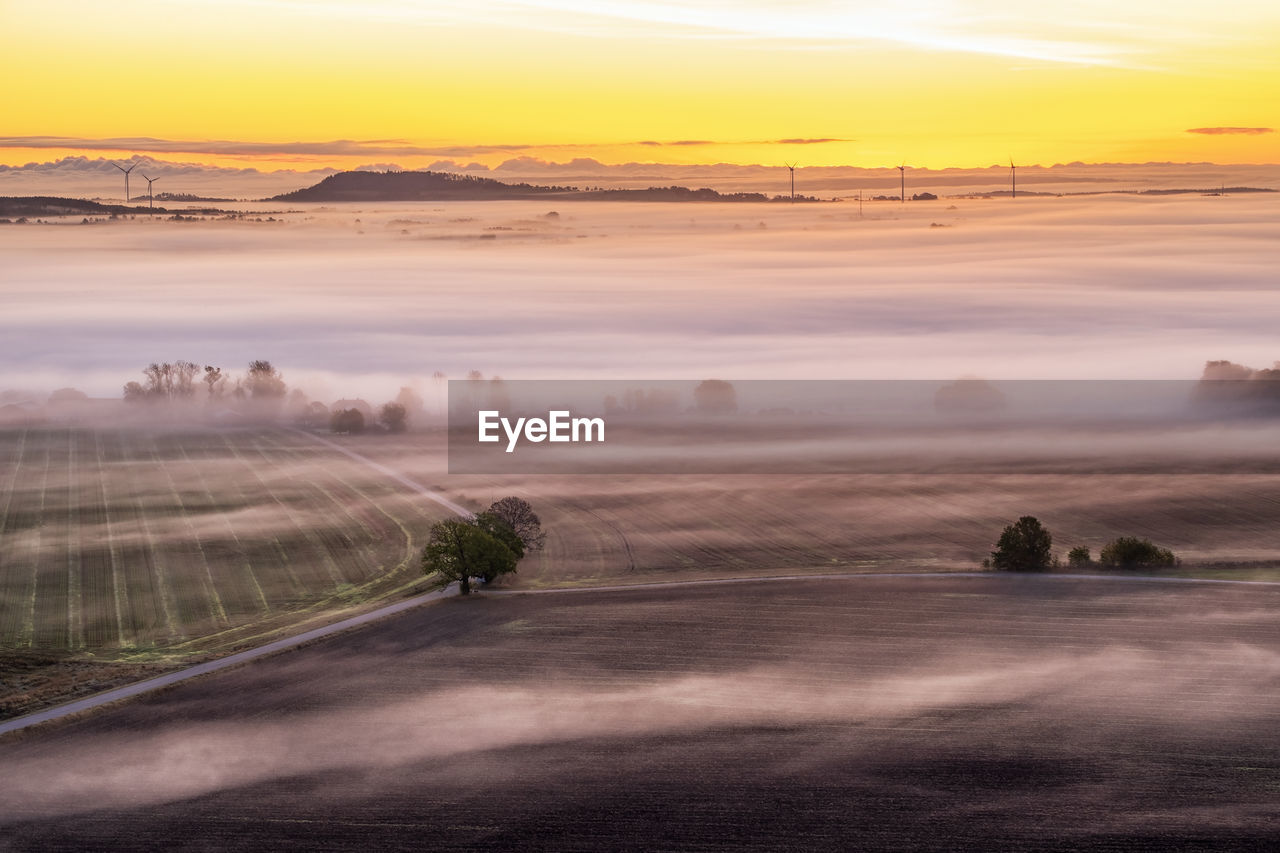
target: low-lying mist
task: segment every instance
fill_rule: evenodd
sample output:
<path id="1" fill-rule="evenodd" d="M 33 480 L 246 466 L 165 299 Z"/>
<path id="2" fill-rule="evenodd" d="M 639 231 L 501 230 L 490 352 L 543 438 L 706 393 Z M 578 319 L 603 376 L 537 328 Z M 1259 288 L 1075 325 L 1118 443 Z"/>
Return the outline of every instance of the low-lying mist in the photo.
<path id="1" fill-rule="evenodd" d="M 791 667 L 765 666 L 657 677 L 630 686 L 612 677 L 597 686 L 569 677 L 450 687 L 316 711 L 301 710 L 252 721 L 237 719 L 231 705 L 215 720 L 193 723 L 174 716 L 138 732 L 71 733 L 50 753 L 11 746 L 6 768 L 23 782 L 0 791 L 0 814 L 48 817 L 94 810 L 143 807 L 276 780 L 335 771 L 354 778 L 398 777 L 403 772 L 431 773 L 432 765 L 462 755 L 474 755 L 474 764 L 452 765 L 449 785 L 480 783 L 493 771 L 484 753 L 520 746 L 696 733 L 738 727 L 825 726 L 846 761 L 860 754 L 858 731 L 891 729 L 961 714 L 965 738 L 975 743 L 1002 742 L 1005 749 L 1053 750 L 1107 738 L 1132 725 L 1187 737 L 1225 727 L 1256 727 L 1275 717 L 1269 702 L 1280 682 L 1280 657 L 1273 648 L 1191 639 L 1159 651 L 1116 641 L 1082 649 L 1055 649 L 1037 642 L 1022 661 L 958 637 L 959 647 L 921 665 L 885 661 L 880 674 L 857 674 L 830 653 Z M 778 756 L 779 770 L 803 756 Z M 518 777 L 522 768 L 512 765 L 503 774 Z M 871 645 L 859 653 L 885 654 Z"/>
<path id="2" fill-rule="evenodd" d="M 273 223 L 128 220 L 90 225 L 16 225 L 0 228 L 7 305 L 0 323 L 0 389 L 78 388 L 94 397 L 116 397 L 148 362 L 182 358 L 239 369 L 252 358 L 269 359 L 313 399 L 392 399 L 401 386 L 426 388 L 436 370 L 456 379 L 473 369 L 510 378 L 670 377 L 781 378 L 1194 378 L 1208 358 L 1268 366 L 1274 359 L 1280 300 L 1272 286 L 1277 244 L 1271 198 L 1185 196 L 968 200 L 858 205 L 566 204 L 554 211 L 545 203 L 384 204 L 300 209 Z"/>

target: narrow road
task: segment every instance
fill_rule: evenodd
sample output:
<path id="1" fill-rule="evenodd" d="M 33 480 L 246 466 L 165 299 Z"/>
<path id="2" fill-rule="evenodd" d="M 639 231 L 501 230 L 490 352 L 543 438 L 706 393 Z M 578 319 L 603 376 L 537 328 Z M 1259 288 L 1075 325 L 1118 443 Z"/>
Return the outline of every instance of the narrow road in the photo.
<path id="1" fill-rule="evenodd" d="M 451 593 L 452 586 L 442 590 L 418 596 L 322 627 L 211 661 L 0 723 L 0 735 L 59 719 L 236 666 L 407 611 L 440 599 Z M 482 594 L 501 596 L 602 593 L 661 588 L 675 588 L 775 582 L 856 580 L 875 578 L 979 578 L 994 579 L 1016 577 L 1046 582 L 1084 580 L 1143 583 L 1238 585 L 1280 588 L 1280 582 L 1177 577 L 1079 574 L 1014 575 L 990 572 L 894 572 L 858 574 L 794 574 L 770 576 L 702 579 L 570 588 L 549 588 L 533 590 L 489 590 Z M 332 441 L 300 430 L 295 430 L 373 468 L 421 495 L 464 517 L 471 517 L 473 513 L 438 493 L 373 460 Z"/>
<path id="2" fill-rule="evenodd" d="M 68 716 L 235 666 L 378 620 L 382 619 L 445 597 L 450 591 L 446 589 L 408 599 L 373 611 L 212 661 L 192 666 L 65 704 L 0 723 L 0 735 Z"/>

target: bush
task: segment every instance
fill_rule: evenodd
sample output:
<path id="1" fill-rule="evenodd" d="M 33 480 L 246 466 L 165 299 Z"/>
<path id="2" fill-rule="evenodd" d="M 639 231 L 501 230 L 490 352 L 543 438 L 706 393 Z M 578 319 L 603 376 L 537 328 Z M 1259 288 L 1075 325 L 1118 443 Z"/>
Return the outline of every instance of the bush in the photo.
<path id="1" fill-rule="evenodd" d="M 1091 553 L 1089 548 L 1085 546 L 1075 546 L 1068 553 L 1068 562 L 1069 566 L 1077 568 L 1090 566 L 1092 563 Z"/>
<path id="2" fill-rule="evenodd" d="M 1120 537 L 1105 545 L 1100 553 L 1100 564 L 1111 567 L 1130 568 L 1164 567 L 1177 565 L 1178 561 L 1175 555 L 1170 550 L 1159 547 L 1149 540 L 1132 537 Z"/>
<path id="3" fill-rule="evenodd" d="M 1032 571 L 1045 570 L 1051 566 L 1053 559 L 1051 552 L 1052 536 L 1034 516 L 1024 516 L 1004 529 L 998 541 L 996 550 L 991 553 L 990 563 L 994 569 L 1009 571 Z"/>
<path id="4" fill-rule="evenodd" d="M 408 414 L 405 405 L 394 402 L 388 402 L 382 406 L 379 415 L 379 421 L 389 432 L 400 433 L 406 431 Z"/>
<path id="5" fill-rule="evenodd" d="M 335 433 L 356 434 L 363 432 L 365 425 L 365 417 L 358 409 L 351 408 L 338 411 L 333 413 L 330 420 L 330 430 Z"/>

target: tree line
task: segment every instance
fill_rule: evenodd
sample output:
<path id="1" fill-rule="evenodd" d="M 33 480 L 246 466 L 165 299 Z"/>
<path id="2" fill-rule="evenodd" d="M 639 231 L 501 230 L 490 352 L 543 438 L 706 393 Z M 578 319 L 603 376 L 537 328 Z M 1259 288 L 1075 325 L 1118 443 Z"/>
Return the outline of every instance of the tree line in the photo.
<path id="1" fill-rule="evenodd" d="M 424 401 L 411 389 L 403 386 L 395 400 L 385 403 L 376 411 L 362 400 L 340 400 L 331 407 L 318 401 L 311 401 L 300 388 L 289 389 L 280 370 L 267 360 L 252 360 L 241 376 L 215 365 L 203 365 L 185 359 L 169 362 L 153 362 L 142 369 L 143 381 L 128 381 L 123 387 L 123 401 L 130 404 L 180 404 L 235 407 L 236 413 L 264 419 L 283 417 L 304 428 L 324 429 L 343 434 L 359 434 L 375 426 L 387 432 L 397 433 L 406 431 L 412 417 L 424 410 Z"/>

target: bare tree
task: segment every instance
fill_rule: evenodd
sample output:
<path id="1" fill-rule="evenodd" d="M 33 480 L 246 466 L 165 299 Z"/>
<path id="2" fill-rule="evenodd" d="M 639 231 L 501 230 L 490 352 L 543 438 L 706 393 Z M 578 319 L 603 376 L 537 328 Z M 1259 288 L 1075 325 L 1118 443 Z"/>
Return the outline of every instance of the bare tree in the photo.
<path id="1" fill-rule="evenodd" d="M 513 496 L 507 496 L 493 503 L 484 513 L 505 523 L 522 542 L 526 551 L 538 551 L 545 545 L 546 532 L 542 530 L 540 519 L 526 500 Z"/>

